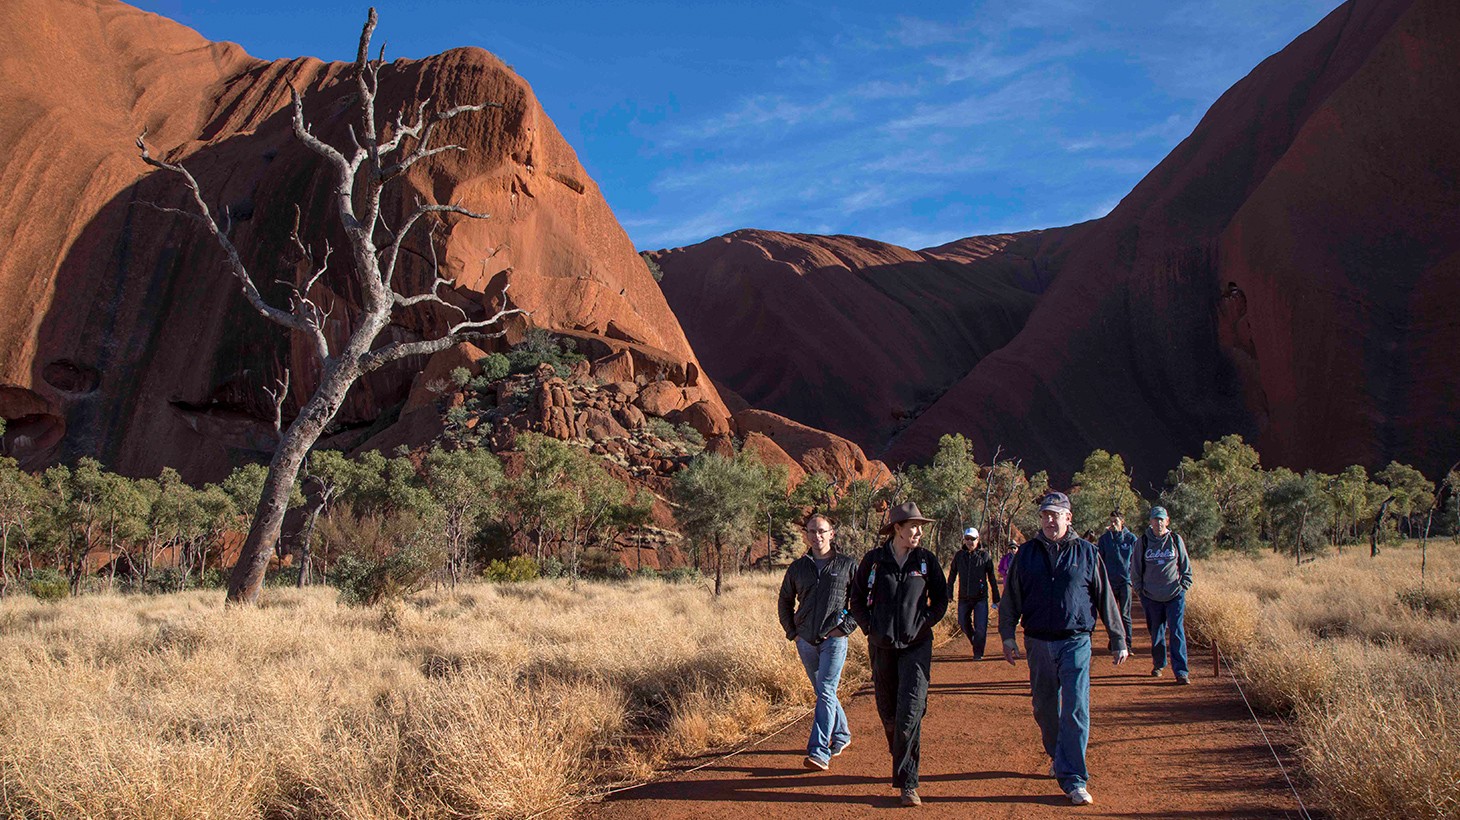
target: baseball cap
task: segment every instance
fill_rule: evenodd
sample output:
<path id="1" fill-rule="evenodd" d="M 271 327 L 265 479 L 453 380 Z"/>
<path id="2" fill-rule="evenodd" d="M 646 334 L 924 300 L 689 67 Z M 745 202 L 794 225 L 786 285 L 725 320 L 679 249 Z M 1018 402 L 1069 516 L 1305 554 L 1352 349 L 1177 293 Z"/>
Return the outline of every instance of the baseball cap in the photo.
<path id="1" fill-rule="evenodd" d="M 979 538 L 979 532 L 976 527 L 968 527 L 963 532 L 963 537 L 974 538 Z"/>
<path id="2" fill-rule="evenodd" d="M 1152 507 L 1148 516 L 1149 519 L 1165 519 L 1169 520 L 1169 516 L 1164 507 L 1158 506 Z"/>
<path id="3" fill-rule="evenodd" d="M 1040 502 L 1040 511 L 1051 510 L 1056 510 L 1071 511 L 1071 503 L 1069 498 L 1066 494 L 1059 492 L 1050 492 L 1043 497 Z"/>

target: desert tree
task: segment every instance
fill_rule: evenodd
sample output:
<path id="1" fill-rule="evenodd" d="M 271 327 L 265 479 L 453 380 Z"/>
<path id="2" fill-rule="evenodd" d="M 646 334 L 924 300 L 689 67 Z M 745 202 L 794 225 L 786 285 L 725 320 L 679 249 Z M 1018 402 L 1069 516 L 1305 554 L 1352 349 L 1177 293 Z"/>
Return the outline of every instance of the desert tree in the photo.
<path id="1" fill-rule="evenodd" d="M 247 300 L 260 315 L 308 340 L 321 369 L 312 393 L 286 428 L 282 425 L 283 380 L 273 394 L 280 435 L 247 536 L 229 580 L 227 598 L 234 603 L 256 603 L 272 551 L 279 538 L 291 489 L 308 453 L 342 405 L 351 386 L 364 375 L 399 359 L 432 354 L 457 344 L 501 335 L 500 324 L 506 316 L 523 312 L 505 307 L 480 320 L 443 298 L 439 290 L 453 281 L 442 277 L 436 258 L 435 229 L 449 214 L 477 220 L 488 216 L 458 204 L 421 201 L 392 229 L 383 219 L 382 192 L 417 164 L 444 152 L 466 150 L 459 145 L 431 146 L 436 129 L 452 118 L 502 106 L 494 102 L 462 104 L 428 113 L 429 99 L 381 126 L 376 109 L 381 70 L 386 68 L 383 49 L 374 61 L 368 54 L 378 15 L 372 7 L 361 33 L 353 71 L 359 109 L 358 118 L 350 130 L 351 147 L 342 150 L 325 142 L 311 131 L 298 89 L 291 89 L 293 135 L 323 160 L 333 178 L 331 199 L 345 236 L 348 253 L 347 274 L 361 296 L 359 310 L 351 318 L 348 339 L 333 344 L 325 329 L 331 313 L 314 294 L 314 287 L 329 268 L 331 249 L 327 243 L 318 254 L 311 253 L 299 235 L 298 216 L 291 238 L 306 268 L 301 284 L 297 275 L 286 308 L 271 304 L 260 291 L 230 236 L 231 219 L 225 209 L 222 223 L 214 216 L 196 179 L 181 163 L 153 157 L 146 145 L 144 132 L 136 141 L 144 162 L 181 177 L 192 197 L 188 208 L 152 207 L 193 220 L 215 239 L 226 258 L 225 267 L 238 281 Z M 443 335 L 419 341 L 396 341 L 376 347 L 377 339 L 390 324 L 395 311 L 428 304 L 456 313 Z M 432 281 L 422 293 L 404 294 L 396 269 L 403 255 L 429 256 Z M 426 226 L 426 254 L 405 244 L 417 225 Z"/>
<path id="2" fill-rule="evenodd" d="M 1073 486 L 1070 493 L 1073 509 L 1073 525 L 1078 532 L 1102 531 L 1111 512 L 1119 510 L 1128 520 L 1139 521 L 1144 511 L 1142 501 L 1132 488 L 1130 475 L 1122 457 L 1097 448 L 1085 460 L 1081 470 L 1072 476 Z"/>
<path id="3" fill-rule="evenodd" d="M 711 452 L 700 455 L 674 477 L 672 495 L 678 506 L 676 516 L 696 556 L 704 545 L 710 548 L 715 571 L 714 594 L 721 595 L 726 549 L 740 547 L 755 536 L 761 523 L 765 500 L 776 478 L 754 455 L 741 451 L 731 459 Z"/>
<path id="4" fill-rule="evenodd" d="M 930 527 L 929 547 L 944 559 L 958 548 L 962 530 L 971 524 L 985 526 L 983 519 L 975 520 L 975 511 L 980 494 L 980 466 L 974 458 L 972 443 L 962 435 L 948 434 L 940 438 L 938 448 L 928 465 L 910 467 L 908 471 L 920 507 L 937 522 Z"/>
<path id="5" fill-rule="evenodd" d="M 7 594 L 11 578 L 9 571 L 12 543 L 18 539 L 28 537 L 28 530 L 41 502 L 40 488 L 32 476 L 19 468 L 15 460 L 0 456 L 0 599 Z"/>
<path id="6" fill-rule="evenodd" d="M 437 509 L 450 586 L 453 590 L 464 575 L 472 547 L 478 535 L 491 517 L 500 515 L 499 491 L 504 479 L 500 462 L 489 451 L 481 449 L 445 450 L 437 448 L 431 451 L 424 462 L 423 480 Z"/>

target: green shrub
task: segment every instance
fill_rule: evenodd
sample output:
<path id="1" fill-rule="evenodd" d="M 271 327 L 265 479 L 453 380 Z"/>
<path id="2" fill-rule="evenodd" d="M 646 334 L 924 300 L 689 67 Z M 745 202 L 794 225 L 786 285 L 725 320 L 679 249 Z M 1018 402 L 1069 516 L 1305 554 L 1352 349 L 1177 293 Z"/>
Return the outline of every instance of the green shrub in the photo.
<path id="1" fill-rule="evenodd" d="M 149 574 L 145 586 L 145 592 L 156 594 L 166 594 L 179 592 L 186 588 L 188 579 L 179 568 L 167 567 Z"/>
<path id="2" fill-rule="evenodd" d="M 212 589 L 221 589 L 226 587 L 228 582 L 228 577 L 222 569 L 214 567 L 203 570 L 199 575 L 196 584 L 197 588 Z"/>
<path id="3" fill-rule="evenodd" d="M 60 573 L 51 569 L 42 569 L 35 572 L 33 577 L 27 582 L 27 588 L 30 594 L 41 601 L 57 601 L 68 597 L 70 593 L 70 587 L 66 578 Z"/>
<path id="4" fill-rule="evenodd" d="M 692 567 L 677 567 L 663 574 L 664 580 L 671 583 L 696 583 L 703 579 L 700 571 Z"/>
<path id="5" fill-rule="evenodd" d="M 287 566 L 279 569 L 266 579 L 266 585 L 273 587 L 296 587 L 298 583 L 300 572 L 299 567 L 295 566 Z"/>
<path id="6" fill-rule="evenodd" d="M 548 330 L 540 328 L 531 328 L 527 333 L 525 339 L 506 355 L 511 373 L 526 373 L 534 371 L 538 366 L 544 363 L 552 365 L 560 376 L 567 376 L 573 364 L 586 358 L 574 350 L 572 341 L 566 339 L 559 343 Z"/>
<path id="7" fill-rule="evenodd" d="M 504 561 L 499 559 L 489 562 L 483 572 L 484 580 L 495 583 L 511 583 L 531 581 L 539 577 L 539 569 L 536 563 L 530 557 L 519 555 Z"/>
<path id="8" fill-rule="evenodd" d="M 493 380 L 489 379 L 484 376 L 480 376 L 471 380 L 467 386 L 470 391 L 479 394 L 484 394 L 492 391 Z"/>
<path id="9" fill-rule="evenodd" d="M 511 371 L 511 364 L 507 356 L 500 353 L 493 353 L 478 361 L 482 369 L 482 374 L 480 378 L 485 379 L 488 383 L 500 380 L 509 375 Z"/>
<path id="10" fill-rule="evenodd" d="M 657 282 L 662 282 L 664 274 L 663 270 L 651 256 L 646 252 L 641 252 L 640 256 L 645 262 L 647 267 L 650 272 L 653 279 Z"/>
<path id="11" fill-rule="evenodd" d="M 664 576 L 657 570 L 651 567 L 641 567 L 634 573 L 634 577 L 646 580 L 662 580 Z"/>
<path id="12" fill-rule="evenodd" d="M 650 416 L 645 419 L 644 430 L 650 434 L 664 441 L 672 443 L 677 439 L 675 427 L 664 419 L 656 416 Z"/>
<path id="13" fill-rule="evenodd" d="M 449 377 L 451 382 L 459 388 L 464 388 L 471 381 L 472 377 L 470 370 L 464 366 L 460 366 L 450 370 Z"/>
<path id="14" fill-rule="evenodd" d="M 550 555 L 539 564 L 539 573 L 541 577 L 551 579 L 565 577 L 568 573 L 568 568 L 561 560 Z"/>
<path id="15" fill-rule="evenodd" d="M 347 604 L 369 606 L 400 599 L 420 589 L 427 577 L 439 562 L 425 550 L 413 546 L 375 558 L 354 555 L 344 555 L 336 562 L 329 575 L 329 580 L 340 592 L 341 601 Z"/>
<path id="16" fill-rule="evenodd" d="M 679 440 L 685 444 L 692 450 L 701 450 L 704 448 L 706 441 L 703 435 L 693 427 L 687 423 L 682 423 L 674 428 L 676 434 Z"/>

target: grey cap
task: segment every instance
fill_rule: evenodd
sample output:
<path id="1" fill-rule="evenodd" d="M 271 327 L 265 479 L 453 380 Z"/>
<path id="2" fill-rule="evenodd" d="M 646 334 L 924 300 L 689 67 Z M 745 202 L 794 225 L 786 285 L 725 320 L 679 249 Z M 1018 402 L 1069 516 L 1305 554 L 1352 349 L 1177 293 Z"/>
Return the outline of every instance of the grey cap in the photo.
<path id="1" fill-rule="evenodd" d="M 1067 512 L 1071 511 L 1071 503 L 1069 498 L 1066 494 L 1059 492 L 1050 492 L 1041 499 L 1039 508 L 1041 512 L 1047 510 L 1062 510 Z"/>

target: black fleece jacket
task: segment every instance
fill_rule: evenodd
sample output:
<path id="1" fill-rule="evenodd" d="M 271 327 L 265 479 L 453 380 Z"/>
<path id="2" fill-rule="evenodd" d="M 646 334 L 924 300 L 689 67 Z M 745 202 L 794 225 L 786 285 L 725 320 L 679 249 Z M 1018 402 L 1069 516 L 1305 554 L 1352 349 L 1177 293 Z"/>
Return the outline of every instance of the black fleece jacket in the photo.
<path id="1" fill-rule="evenodd" d="M 818 573 L 814 559 L 807 553 L 787 567 L 778 598 L 778 618 L 789 641 L 799 636 L 815 646 L 837 631 L 849 636 L 857 627 L 848 613 L 848 596 L 856 564 L 853 558 L 835 550 Z"/>
<path id="2" fill-rule="evenodd" d="M 946 614 L 949 602 L 946 579 L 935 554 L 921 548 L 913 548 L 900 568 L 897 563 L 890 542 L 871 550 L 863 557 L 854 579 L 851 594 L 851 611 L 857 622 L 867 634 L 870 645 L 899 649 L 918 644 L 931 638 L 933 628 Z"/>

